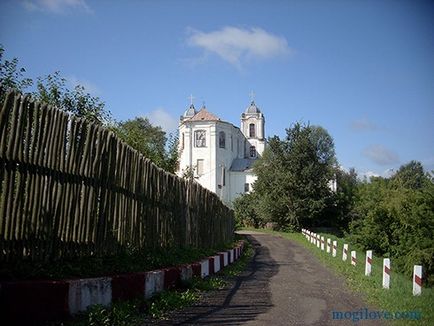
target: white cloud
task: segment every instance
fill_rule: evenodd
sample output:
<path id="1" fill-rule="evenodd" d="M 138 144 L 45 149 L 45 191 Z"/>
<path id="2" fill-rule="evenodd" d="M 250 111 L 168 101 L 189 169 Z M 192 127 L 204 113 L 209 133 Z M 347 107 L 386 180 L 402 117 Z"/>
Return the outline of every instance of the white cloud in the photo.
<path id="1" fill-rule="evenodd" d="M 76 9 L 84 11 L 88 13 L 92 13 L 92 9 L 88 5 L 85 0 L 23 0 L 22 4 L 26 10 L 33 11 L 41 11 L 54 13 L 58 14 L 63 13 L 70 9 Z"/>
<path id="2" fill-rule="evenodd" d="M 74 76 L 70 76 L 66 78 L 68 83 L 71 87 L 76 87 L 74 86 L 80 85 L 84 87 L 86 91 L 87 92 L 94 96 L 100 96 L 102 92 L 101 93 L 101 89 L 98 86 L 91 82 L 87 80 L 81 79 Z"/>
<path id="3" fill-rule="evenodd" d="M 365 148 L 363 152 L 363 155 L 370 159 L 374 162 L 379 165 L 393 165 L 399 163 L 400 161 L 398 154 L 392 151 L 381 145 L 376 144 L 378 145 L 371 145 Z"/>
<path id="4" fill-rule="evenodd" d="M 146 115 L 146 116 L 149 120 L 154 126 L 161 126 L 162 129 L 168 133 L 171 133 L 177 130 L 178 126 L 178 120 L 176 119 L 172 116 L 166 111 L 162 108 L 159 108 L 155 110 Z"/>
<path id="5" fill-rule="evenodd" d="M 201 48 L 207 52 L 215 53 L 224 60 L 238 67 L 241 66 L 242 61 L 254 58 L 270 58 L 288 54 L 293 52 L 289 47 L 287 41 L 284 37 L 271 34 L 260 28 L 254 27 L 249 29 L 245 29 L 228 26 L 219 30 L 213 31 L 208 33 L 193 29 L 189 29 L 189 36 L 187 40 L 189 45 Z"/>
<path id="6" fill-rule="evenodd" d="M 351 129 L 357 131 L 374 131 L 379 129 L 377 125 L 373 122 L 366 118 L 362 118 L 354 121 L 351 124 Z"/>

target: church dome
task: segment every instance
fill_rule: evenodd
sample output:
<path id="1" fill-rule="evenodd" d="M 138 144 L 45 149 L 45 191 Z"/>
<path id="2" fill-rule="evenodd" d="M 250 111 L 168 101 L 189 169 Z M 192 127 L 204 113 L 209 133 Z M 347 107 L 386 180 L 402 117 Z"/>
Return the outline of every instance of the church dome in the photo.
<path id="1" fill-rule="evenodd" d="M 197 112 L 196 111 L 193 104 L 191 104 L 189 108 L 185 111 L 183 117 L 188 118 L 190 118 L 196 115 Z"/>
<path id="2" fill-rule="evenodd" d="M 261 112 L 257 106 L 256 105 L 254 101 L 252 101 L 249 107 L 248 106 L 245 112 L 247 114 L 254 114 L 259 113 Z"/>

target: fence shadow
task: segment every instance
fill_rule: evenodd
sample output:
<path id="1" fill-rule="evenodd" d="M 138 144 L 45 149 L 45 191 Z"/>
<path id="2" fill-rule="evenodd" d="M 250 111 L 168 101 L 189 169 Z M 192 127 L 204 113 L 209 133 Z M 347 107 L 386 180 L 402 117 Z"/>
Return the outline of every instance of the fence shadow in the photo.
<path id="1" fill-rule="evenodd" d="M 279 267 L 271 256 L 268 248 L 261 246 L 259 242 L 252 236 L 246 236 L 252 244 L 255 251 L 254 256 L 244 272 L 236 278 L 235 282 L 230 289 L 226 289 L 214 292 L 205 298 L 200 304 L 177 313 L 173 313 L 171 320 L 158 323 L 161 325 L 240 325 L 248 321 L 255 319 L 257 316 L 266 312 L 273 306 L 271 298 L 270 279 L 277 274 Z"/>

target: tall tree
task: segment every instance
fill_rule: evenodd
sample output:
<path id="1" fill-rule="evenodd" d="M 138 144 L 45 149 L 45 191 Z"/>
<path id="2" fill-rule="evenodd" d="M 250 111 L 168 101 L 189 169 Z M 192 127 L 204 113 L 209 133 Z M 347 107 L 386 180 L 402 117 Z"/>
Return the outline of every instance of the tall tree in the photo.
<path id="1" fill-rule="evenodd" d="M 108 124 L 111 120 L 111 113 L 105 109 L 105 104 L 99 97 L 93 96 L 87 92 L 83 86 L 77 84 L 71 91 L 67 86 L 67 80 L 61 76 L 59 71 L 57 71 L 52 74 L 37 79 L 37 91 L 33 92 L 33 97 L 38 100 L 56 107 L 62 110 L 86 119 L 86 120 L 102 124 Z"/>
<path id="2" fill-rule="evenodd" d="M 7 91 L 11 89 L 21 92 L 23 92 L 26 88 L 30 87 L 33 83 L 32 79 L 23 77 L 26 70 L 22 67 L 18 68 L 18 58 L 13 58 L 12 60 L 8 60 L 4 59 L 4 48 L 0 43 L 0 103 L 3 103 L 4 98 Z"/>
<path id="3" fill-rule="evenodd" d="M 297 228 L 301 225 L 321 224 L 325 210 L 332 204 L 332 193 L 328 184 L 334 177 L 334 167 L 336 162 L 333 139 L 323 127 L 306 125 L 297 123 L 286 130 L 286 137 L 282 140 L 276 136 L 269 140 L 269 145 L 265 151 L 263 156 L 257 163 L 254 168 L 258 177 L 254 187 L 259 199 L 259 210 L 264 218 L 277 223 L 280 228 Z"/>
<path id="4" fill-rule="evenodd" d="M 114 128 L 114 132 L 125 142 L 148 158 L 158 166 L 172 173 L 176 170 L 178 159 L 177 142 L 177 138 L 170 135 L 168 139 L 161 127 L 152 125 L 147 118 L 137 117 L 134 119 L 125 121 L 120 123 Z"/>

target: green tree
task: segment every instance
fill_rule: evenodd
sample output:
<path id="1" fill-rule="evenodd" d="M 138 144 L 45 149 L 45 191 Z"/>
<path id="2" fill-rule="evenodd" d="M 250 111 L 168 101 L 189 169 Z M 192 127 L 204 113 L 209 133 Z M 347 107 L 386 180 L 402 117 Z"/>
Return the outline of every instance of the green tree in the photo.
<path id="1" fill-rule="evenodd" d="M 59 71 L 52 73 L 42 78 L 38 77 L 36 86 L 38 90 L 33 93 L 33 97 L 39 101 L 47 103 L 64 111 L 86 119 L 86 120 L 102 124 L 109 124 L 111 121 L 111 113 L 105 109 L 105 103 L 98 97 L 93 96 L 88 93 L 83 86 L 79 85 L 75 86 L 71 91 L 67 86 L 67 80 L 61 76 Z"/>
<path id="2" fill-rule="evenodd" d="M 10 89 L 12 89 L 23 93 L 25 89 L 33 85 L 32 79 L 23 77 L 26 70 L 22 67 L 18 68 L 18 58 L 13 58 L 12 60 L 8 60 L 4 59 L 4 48 L 0 43 L 0 103 L 3 103 L 6 92 Z"/>
<path id="3" fill-rule="evenodd" d="M 425 279 L 429 284 L 434 284 L 434 183 L 419 169 L 419 165 L 412 162 L 402 166 L 396 174 L 390 178 L 371 178 L 371 182 L 364 182 L 358 185 L 356 193 L 356 199 L 354 207 L 354 219 L 350 224 L 348 235 L 350 241 L 358 244 L 365 249 L 370 249 L 380 255 L 384 255 L 392 258 L 397 270 L 405 273 L 410 277 L 414 264 L 423 264 Z"/>
<path id="4" fill-rule="evenodd" d="M 269 145 L 264 152 L 264 154 L 254 167 L 255 172 L 258 177 L 254 187 L 259 199 L 259 212 L 264 219 L 274 222 L 281 228 L 298 228 L 302 225 L 314 225 L 327 224 L 324 214 L 329 206 L 333 204 L 333 196 L 328 183 L 334 178 L 334 168 L 336 163 L 333 140 L 326 130 L 318 126 L 313 126 L 297 123 L 286 130 L 286 137 L 282 140 L 276 136 L 269 140 Z"/>
<path id="5" fill-rule="evenodd" d="M 172 173 L 176 171 L 178 159 L 178 143 L 177 138 L 171 135 L 167 138 L 165 133 L 161 127 L 152 125 L 147 118 L 137 117 L 134 119 L 125 121 L 117 124 L 113 129 L 116 134 L 125 142 L 148 158 L 158 166 Z"/>
<path id="6" fill-rule="evenodd" d="M 357 174 L 354 168 L 352 168 L 347 172 L 339 168 L 337 168 L 335 172 L 337 188 L 336 192 L 334 195 L 334 205 L 332 206 L 330 214 L 333 221 L 334 226 L 342 230 L 346 230 L 350 222 L 355 219 L 354 212 L 354 207 L 356 199 L 356 195 L 359 183 L 357 178 Z"/>
<path id="7" fill-rule="evenodd" d="M 401 166 L 392 179 L 396 183 L 400 183 L 403 187 L 413 189 L 421 189 L 425 185 L 428 180 L 428 176 L 425 173 L 423 167 L 421 163 L 413 160 L 406 164 Z"/>
<path id="8" fill-rule="evenodd" d="M 265 221 L 259 218 L 257 211 L 257 200 L 256 195 L 253 191 L 253 193 L 249 193 L 243 194 L 235 199 L 232 204 L 233 204 L 234 213 L 236 225 L 238 227 L 253 227 L 257 228 L 265 225 Z"/>

